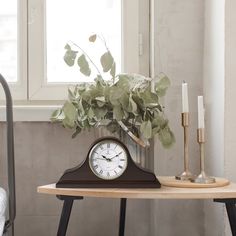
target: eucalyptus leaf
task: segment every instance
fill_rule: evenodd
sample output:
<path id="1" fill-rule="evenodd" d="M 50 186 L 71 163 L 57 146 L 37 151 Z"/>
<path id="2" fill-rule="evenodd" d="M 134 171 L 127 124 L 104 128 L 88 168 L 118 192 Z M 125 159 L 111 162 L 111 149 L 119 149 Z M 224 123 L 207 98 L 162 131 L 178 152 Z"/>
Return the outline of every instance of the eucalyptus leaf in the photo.
<path id="1" fill-rule="evenodd" d="M 104 119 L 105 116 L 107 112 L 107 109 L 105 108 L 99 107 L 97 108 L 93 108 L 94 114 L 98 120 Z"/>
<path id="2" fill-rule="evenodd" d="M 65 128 L 70 128 L 70 129 L 75 127 L 75 122 L 71 120 L 67 117 L 64 117 L 66 118 L 62 120 L 62 123 Z"/>
<path id="3" fill-rule="evenodd" d="M 76 120 L 77 116 L 77 112 L 75 107 L 72 103 L 68 102 L 66 102 L 63 107 L 64 108 L 62 108 L 66 118 L 73 122 Z"/>
<path id="4" fill-rule="evenodd" d="M 111 124 L 111 120 L 107 119 L 103 119 L 99 121 L 98 125 L 101 126 L 107 126 L 110 122 Z"/>
<path id="5" fill-rule="evenodd" d="M 94 99 L 98 102 L 96 103 L 99 107 L 103 107 L 105 105 L 106 101 L 104 96 L 100 96 L 102 97 L 97 97 Z"/>
<path id="6" fill-rule="evenodd" d="M 168 120 L 167 120 L 163 117 L 159 115 L 156 115 L 152 121 L 152 127 L 158 127 L 163 129 L 164 128 L 168 125 Z"/>
<path id="7" fill-rule="evenodd" d="M 69 44 L 66 44 L 64 48 L 64 49 L 69 50 L 71 50 L 71 48 Z"/>
<path id="8" fill-rule="evenodd" d="M 129 111 L 129 97 L 127 93 L 123 93 L 123 95 L 119 98 L 119 102 L 120 102 L 124 110 L 125 110 Z"/>
<path id="9" fill-rule="evenodd" d="M 78 111 L 79 115 L 83 115 L 82 116 L 86 113 L 85 112 L 83 104 L 83 100 L 81 98 L 77 103 Z"/>
<path id="10" fill-rule="evenodd" d="M 114 118 L 115 119 L 118 121 L 121 121 L 122 120 L 124 116 L 124 112 L 122 108 L 120 107 L 122 106 L 114 106 L 113 110 Z"/>
<path id="11" fill-rule="evenodd" d="M 116 84 L 117 86 L 125 91 L 130 91 L 131 87 L 130 84 L 130 80 L 128 76 L 126 75 L 119 75 L 119 77 L 118 75 L 119 79 L 117 83 Z"/>
<path id="12" fill-rule="evenodd" d="M 69 46 L 69 45 L 65 47 L 68 48 L 66 52 L 65 51 L 64 60 L 69 67 L 70 65 L 70 67 L 74 65 L 76 57 L 78 52 L 76 51 L 71 50 L 69 47 Z"/>
<path id="13" fill-rule="evenodd" d="M 159 100 L 158 95 L 154 93 L 149 90 L 146 90 L 142 93 L 140 93 L 140 97 L 143 101 L 144 106 L 147 107 L 153 107 L 153 108 L 158 106 L 159 104 Z"/>
<path id="14" fill-rule="evenodd" d="M 105 102 L 97 101 L 98 108 L 99 107 L 103 107 L 105 104 Z"/>
<path id="15" fill-rule="evenodd" d="M 91 72 L 91 70 L 88 63 L 86 58 L 84 54 L 82 54 L 78 59 L 77 61 L 78 65 L 80 68 L 80 72 L 84 74 L 86 76 L 90 76 Z"/>
<path id="16" fill-rule="evenodd" d="M 173 144 L 175 141 L 175 140 L 173 132 L 168 128 L 170 127 L 165 127 L 165 128 L 160 130 L 159 133 L 159 138 L 163 146 L 163 147 L 168 148 L 170 148 Z"/>
<path id="17" fill-rule="evenodd" d="M 75 131 L 72 135 L 72 138 L 74 138 L 83 130 L 78 126 L 77 126 Z"/>
<path id="18" fill-rule="evenodd" d="M 150 139 L 152 136 L 152 125 L 149 119 L 148 121 L 144 121 L 141 125 L 140 130 L 142 134 L 145 139 Z"/>
<path id="19" fill-rule="evenodd" d="M 112 133 L 119 132 L 120 128 L 120 127 L 116 121 L 112 121 L 114 122 L 110 122 L 107 126 L 107 129 Z"/>
<path id="20" fill-rule="evenodd" d="M 100 59 L 101 64 L 103 68 L 104 73 L 105 72 L 109 72 L 107 71 L 111 70 L 112 66 L 114 62 L 114 60 L 110 52 L 108 51 L 102 55 Z"/>
<path id="21" fill-rule="evenodd" d="M 159 134 L 160 128 L 159 127 L 156 127 L 152 129 L 152 136 L 155 136 L 158 132 Z"/>
<path id="22" fill-rule="evenodd" d="M 97 36 L 98 35 L 94 34 L 90 36 L 89 39 L 90 42 L 95 42 L 97 38 Z"/>
<path id="23" fill-rule="evenodd" d="M 166 76 L 165 76 L 161 78 L 157 83 L 155 87 L 155 88 L 157 95 L 161 97 L 165 95 L 167 90 L 169 87 L 171 83 L 170 82 L 169 78 Z"/>
<path id="24" fill-rule="evenodd" d="M 93 99 L 99 100 L 99 98 L 103 97 L 103 89 L 98 87 L 95 87 L 91 86 L 90 88 L 89 95 L 90 93 L 90 98 Z"/>
<path id="25" fill-rule="evenodd" d="M 120 104 L 119 99 L 123 96 L 124 92 L 122 89 L 116 86 L 113 86 L 111 87 L 109 93 L 110 91 L 109 97 L 110 101 L 113 106 L 119 105 Z"/>
<path id="26" fill-rule="evenodd" d="M 56 110 L 52 113 L 50 120 L 51 119 L 52 122 L 63 120 L 65 118 L 64 113 L 63 113 L 61 108 Z"/>
<path id="27" fill-rule="evenodd" d="M 116 73 L 116 63 L 114 62 L 111 68 L 110 73 L 113 79 L 115 77 Z"/>
<path id="28" fill-rule="evenodd" d="M 88 116 L 89 118 L 93 118 L 95 114 L 94 113 L 93 109 L 91 107 L 88 111 Z"/>
<path id="29" fill-rule="evenodd" d="M 69 87 L 68 90 L 68 98 L 71 102 L 72 101 L 75 99 L 75 94 Z"/>
<path id="30" fill-rule="evenodd" d="M 122 89 L 116 86 L 112 86 L 110 89 L 110 97 L 113 99 L 117 99 L 121 98 L 124 92 Z"/>
<path id="31" fill-rule="evenodd" d="M 135 102 L 134 101 L 130 95 L 129 100 L 127 111 L 128 109 L 128 111 L 134 113 L 132 114 L 137 114 L 137 106 Z"/>
<path id="32" fill-rule="evenodd" d="M 97 97 L 94 99 L 101 102 L 105 102 L 105 97 L 103 96 L 99 96 L 101 97 Z"/>

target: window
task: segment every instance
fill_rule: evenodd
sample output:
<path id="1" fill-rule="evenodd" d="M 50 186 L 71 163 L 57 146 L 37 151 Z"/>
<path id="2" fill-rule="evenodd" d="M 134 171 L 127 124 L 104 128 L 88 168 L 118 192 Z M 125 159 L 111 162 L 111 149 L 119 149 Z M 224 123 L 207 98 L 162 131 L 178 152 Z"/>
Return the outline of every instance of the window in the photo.
<path id="1" fill-rule="evenodd" d="M 26 71 L 26 56 L 27 40 L 27 36 L 26 32 L 27 26 L 26 15 L 24 15 L 22 9 L 26 9 L 26 0 L 22 0 L 20 5 L 17 4 L 17 0 L 7 0 L 9 1 L 0 0 L 0 64 L 0 72 L 7 80 L 11 85 L 14 99 L 27 99 L 27 90 L 26 86 L 27 82 Z M 0 97 L 2 100 L 4 96 L 2 92 L 0 93 Z"/>
<path id="2" fill-rule="evenodd" d="M 59 1 L 55 0 L 46 1 L 46 36 L 47 40 L 46 51 L 47 63 L 46 68 L 46 79 L 48 83 L 88 82 L 88 78 L 79 73 L 78 72 L 78 67 L 69 68 L 63 61 L 64 47 L 63 47 L 67 42 L 73 46 L 73 42 L 80 45 L 98 65 L 98 55 L 102 55 L 105 49 L 103 44 L 99 39 L 97 44 L 88 43 L 88 37 L 94 32 L 105 38 L 106 42 L 116 61 L 117 67 L 117 71 L 121 72 L 121 1 L 113 0 L 101 0 L 97 1 L 93 0 L 63 0 Z M 57 5 L 57 11 L 55 11 L 55 5 Z M 79 48 L 74 47 L 76 51 Z"/>
<path id="3" fill-rule="evenodd" d="M 7 76 L 8 83 L 9 82 L 17 82 L 17 7 L 16 0 L 13 0 L 9 1 L 5 1 L 1 5 L 5 4 L 3 5 L 5 6 L 0 8 L 0 30 L 1 28 L 0 35 L 0 57 L 1 73 Z M 0 1 L 3 2 L 3 1 L 3 0 Z"/>
<path id="4" fill-rule="evenodd" d="M 125 0 L 62 0 L 58 1 L 54 0 L 10 0 L 6 1 L 0 0 L 1 5 L 0 12 L 0 71 L 7 79 L 11 84 L 13 96 L 14 100 L 29 101 L 39 104 L 54 104 L 53 101 L 63 100 L 67 95 L 67 88 L 69 84 L 76 83 L 87 80 L 76 69 L 67 67 L 63 60 L 64 51 L 64 47 L 67 42 L 72 41 L 80 45 L 94 58 L 99 56 L 104 52 L 103 45 L 98 42 L 93 45 L 94 49 L 92 51 L 87 38 L 93 33 L 101 34 L 106 40 L 110 50 L 111 50 L 118 66 L 117 71 L 133 72 L 140 73 L 140 65 L 148 64 L 148 55 L 145 56 L 145 62 L 139 63 L 142 59 L 139 50 L 139 39 L 148 45 L 149 40 L 147 35 L 149 10 L 148 5 L 149 1 Z M 140 33 L 145 33 L 144 37 L 140 37 Z"/>

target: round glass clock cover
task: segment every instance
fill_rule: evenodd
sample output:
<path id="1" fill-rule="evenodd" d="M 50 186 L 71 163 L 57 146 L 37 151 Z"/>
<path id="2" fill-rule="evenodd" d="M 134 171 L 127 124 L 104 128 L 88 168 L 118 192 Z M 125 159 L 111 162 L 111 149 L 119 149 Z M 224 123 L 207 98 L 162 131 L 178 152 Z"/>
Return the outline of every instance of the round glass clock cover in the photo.
<path id="1" fill-rule="evenodd" d="M 122 175 L 126 169 L 128 160 L 127 157 L 127 153 L 123 146 L 118 142 L 115 141 L 111 139 L 111 140 L 107 139 L 109 140 L 103 140 L 95 144 L 94 146 L 91 150 L 89 154 L 89 164 L 91 169 L 95 175 L 102 179 L 106 180 L 110 180 L 115 179 Z"/>

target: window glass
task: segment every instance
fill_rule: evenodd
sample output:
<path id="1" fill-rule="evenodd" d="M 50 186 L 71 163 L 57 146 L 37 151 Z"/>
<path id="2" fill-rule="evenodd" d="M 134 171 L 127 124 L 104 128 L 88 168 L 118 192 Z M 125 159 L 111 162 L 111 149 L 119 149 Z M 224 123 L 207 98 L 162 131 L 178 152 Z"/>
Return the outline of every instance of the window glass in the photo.
<path id="1" fill-rule="evenodd" d="M 59 0 L 46 0 L 46 52 L 47 82 L 50 83 L 59 83 L 80 82 L 89 81 L 88 77 L 83 76 L 79 71 L 79 67 L 75 65 L 74 67 L 68 67 L 64 62 L 63 58 L 65 51 L 64 47 L 66 43 L 72 44 L 73 41 L 85 50 L 96 64 L 100 66 L 100 57 L 105 51 L 105 47 L 101 40 L 97 40 L 94 44 L 88 41 L 89 36 L 96 33 L 105 39 L 108 47 L 112 53 L 117 65 L 117 72 L 121 72 L 121 0 Z M 95 76 L 97 72 L 91 65 L 91 68 Z M 77 48 L 73 47 L 74 50 L 81 51 Z"/>
<path id="2" fill-rule="evenodd" d="M 6 78 L 8 82 L 16 82 L 17 80 L 17 0 L 0 0 L 0 6 L 4 6 L 5 7 L 0 7 L 0 73 Z"/>

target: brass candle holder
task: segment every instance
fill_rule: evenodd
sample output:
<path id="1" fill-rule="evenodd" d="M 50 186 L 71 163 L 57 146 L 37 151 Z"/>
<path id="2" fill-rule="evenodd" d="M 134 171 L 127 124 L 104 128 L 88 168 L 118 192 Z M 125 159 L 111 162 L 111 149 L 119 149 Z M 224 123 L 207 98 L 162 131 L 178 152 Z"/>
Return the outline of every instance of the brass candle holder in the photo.
<path id="1" fill-rule="evenodd" d="M 179 175 L 175 177 L 178 180 L 190 180 L 194 178 L 194 177 L 190 171 L 189 170 L 189 138 L 188 134 L 189 120 L 189 113 L 187 112 L 183 113 L 182 113 L 181 119 L 182 117 L 182 124 L 184 131 L 184 172 Z"/>
<path id="2" fill-rule="evenodd" d="M 205 142 L 205 129 L 203 128 L 199 128 L 197 131 L 197 140 L 199 144 L 200 150 L 200 171 L 201 171 L 199 175 L 195 178 L 191 179 L 191 182 L 198 183 L 207 184 L 211 183 L 215 183 L 216 182 L 215 178 L 207 176 L 205 172 L 205 148 L 204 150 Z"/>

